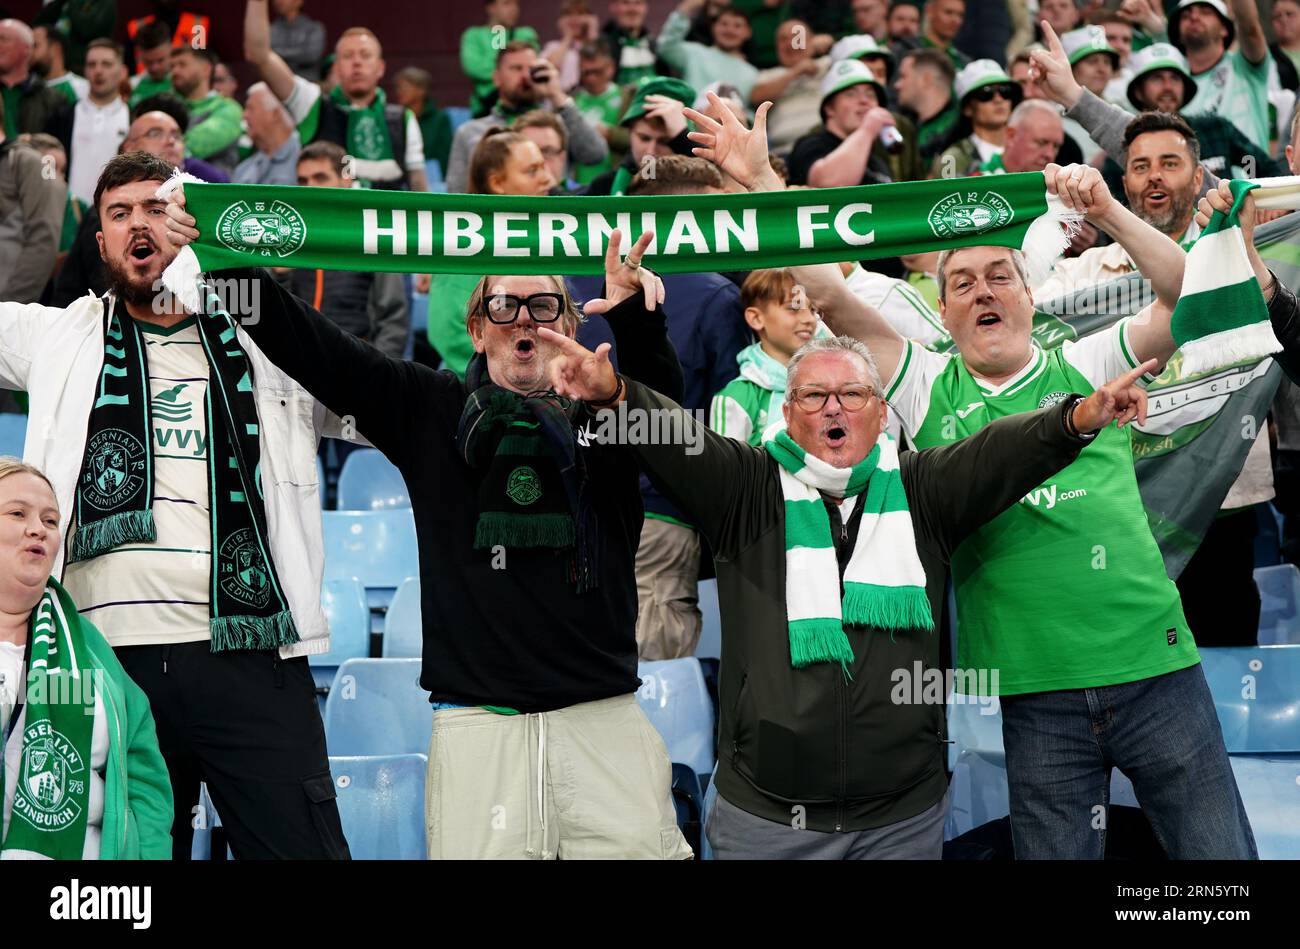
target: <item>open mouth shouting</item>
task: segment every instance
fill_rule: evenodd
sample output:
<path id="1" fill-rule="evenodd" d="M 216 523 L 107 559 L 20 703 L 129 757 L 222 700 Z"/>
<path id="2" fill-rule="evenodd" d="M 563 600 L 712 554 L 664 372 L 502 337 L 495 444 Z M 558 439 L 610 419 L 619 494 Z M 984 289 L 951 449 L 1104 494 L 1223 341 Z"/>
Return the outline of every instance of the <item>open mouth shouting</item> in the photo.
<path id="1" fill-rule="evenodd" d="M 127 249 L 127 260 L 133 268 L 146 269 L 152 264 L 157 255 L 157 247 L 151 238 L 141 235 L 132 239 Z"/>
<path id="2" fill-rule="evenodd" d="M 516 339 L 514 345 L 512 353 L 514 358 L 520 362 L 531 362 L 537 355 L 537 343 L 536 339 L 530 336 L 523 336 Z"/>
<path id="3" fill-rule="evenodd" d="M 822 432 L 823 441 L 830 449 L 839 449 L 846 444 L 848 436 L 847 430 L 842 423 L 836 420 L 832 420 L 825 425 Z"/>
<path id="4" fill-rule="evenodd" d="M 1169 204 L 1170 196 L 1167 192 L 1162 189 L 1152 189 L 1145 194 L 1144 199 L 1144 203 L 1149 210 L 1162 210 Z"/>
<path id="5" fill-rule="evenodd" d="M 995 327 L 1003 323 L 1003 320 L 999 313 L 989 310 L 978 314 L 976 318 L 976 325 L 978 329 L 983 329 Z"/>

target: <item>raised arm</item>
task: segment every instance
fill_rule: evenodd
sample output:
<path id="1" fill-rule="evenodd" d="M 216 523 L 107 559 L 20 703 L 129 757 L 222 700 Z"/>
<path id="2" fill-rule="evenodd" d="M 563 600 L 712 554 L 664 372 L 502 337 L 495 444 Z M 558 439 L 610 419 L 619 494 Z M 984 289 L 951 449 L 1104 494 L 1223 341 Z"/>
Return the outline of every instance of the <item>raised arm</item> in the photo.
<path id="1" fill-rule="evenodd" d="M 940 539 L 947 555 L 971 533 L 1004 511 L 1053 474 L 1070 464 L 1099 431 L 1114 420 L 1121 426 L 1133 420 L 1146 421 L 1146 391 L 1135 383 L 1155 362 L 1150 361 L 1095 390 L 1088 398 L 1069 398 L 1046 409 L 999 418 L 976 433 L 953 444 L 917 452 L 901 471 L 914 516 L 928 519 L 928 533 Z"/>
<path id="2" fill-rule="evenodd" d="M 692 44 L 685 41 L 691 26 L 691 20 L 695 13 L 704 6 L 705 0 L 681 0 L 676 9 L 671 12 L 660 32 L 656 46 L 659 56 L 670 65 L 679 70 L 684 69 Z"/>
<path id="3" fill-rule="evenodd" d="M 1236 26 L 1238 45 L 1244 57 L 1251 63 L 1256 65 L 1262 62 L 1269 56 L 1268 43 L 1255 0 L 1230 0 L 1231 13 Z"/>
<path id="4" fill-rule="evenodd" d="M 766 117 L 772 103 L 764 102 L 756 111 L 753 128 L 747 128 L 714 94 L 710 93 L 707 113 L 688 108 L 685 113 L 698 127 L 688 135 L 697 145 L 693 150 L 696 155 L 712 161 L 724 172 L 752 192 L 784 190 L 784 184 L 772 169 L 768 158 Z M 843 275 L 835 264 L 819 264 L 792 268 L 793 276 L 820 309 L 834 332 L 860 338 L 871 349 L 883 378 L 891 378 L 903 353 L 904 341 L 880 313 L 862 302 L 847 287 Z"/>
<path id="5" fill-rule="evenodd" d="M 884 108 L 876 107 L 867 113 L 859 127 L 847 136 L 832 152 L 813 163 L 808 173 L 808 184 L 813 187 L 844 187 L 860 185 L 874 146 L 881 129 L 895 121 L 891 113 Z"/>
<path id="6" fill-rule="evenodd" d="M 244 27 L 244 59 L 257 67 L 262 78 L 275 96 L 282 102 L 288 99 L 294 88 L 293 73 L 288 64 L 271 48 L 269 16 L 267 0 L 247 0 Z"/>
<path id="7" fill-rule="evenodd" d="M 1137 269 L 1151 284 L 1157 299 L 1131 322 L 1130 337 L 1136 358 L 1145 361 L 1154 357 L 1162 367 L 1176 348 L 1170 329 L 1170 319 L 1181 292 L 1186 255 L 1178 244 L 1139 218 L 1114 198 L 1098 170 L 1089 166 L 1075 165 L 1065 167 L 1050 164 L 1043 170 L 1048 193 L 1057 195 L 1067 207 L 1084 212 L 1086 219 L 1110 235 L 1131 257 Z"/>
<path id="8" fill-rule="evenodd" d="M 1049 98 L 1066 109 L 1066 115 L 1079 123 L 1103 151 L 1120 161 L 1123 150 L 1123 133 L 1133 116 L 1117 105 L 1104 101 L 1081 86 L 1075 79 L 1067 56 L 1059 39 L 1050 25 L 1044 21 L 1042 27 L 1046 48 L 1030 51 L 1030 74 Z"/>

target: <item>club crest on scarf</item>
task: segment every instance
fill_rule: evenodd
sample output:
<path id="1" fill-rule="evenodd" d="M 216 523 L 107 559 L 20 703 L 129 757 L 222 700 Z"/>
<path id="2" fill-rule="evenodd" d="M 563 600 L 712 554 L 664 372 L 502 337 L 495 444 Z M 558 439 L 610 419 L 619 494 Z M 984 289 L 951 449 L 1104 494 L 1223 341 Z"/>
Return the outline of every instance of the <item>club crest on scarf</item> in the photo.
<path id="1" fill-rule="evenodd" d="M 227 595 L 251 608 L 260 609 L 267 605 L 271 594 L 270 577 L 256 539 L 251 529 L 243 528 L 230 534 L 220 547 L 218 559 L 219 583 L 222 589 Z"/>
<path id="2" fill-rule="evenodd" d="M 215 233 L 219 242 L 233 250 L 250 252 L 268 256 L 288 257 L 300 249 L 306 240 L 307 229 L 304 219 L 295 208 L 283 201 L 278 200 L 270 202 L 255 202 L 239 201 L 229 206 L 220 215 L 216 224 Z"/>
<path id="3" fill-rule="evenodd" d="M 1014 219 L 1014 213 L 1010 203 L 1001 195 L 995 192 L 987 192 L 981 197 L 978 192 L 956 192 L 946 197 L 934 205 L 928 216 L 929 225 L 935 236 L 941 238 L 959 238 L 973 236 L 1006 226 Z"/>
<path id="4" fill-rule="evenodd" d="M 89 466 L 83 475 L 82 498 L 88 503 L 100 510 L 111 510 L 132 500 L 144 485 L 144 475 L 147 469 L 145 450 L 137 438 L 120 429 L 112 428 L 96 433 L 88 444 Z"/>
<path id="5" fill-rule="evenodd" d="M 512 471 L 508 478 L 507 495 L 518 504 L 522 506 L 530 505 L 539 499 L 543 493 L 540 484 L 540 480 L 537 474 L 531 467 L 522 466 Z"/>
<path id="6" fill-rule="evenodd" d="M 24 732 L 24 749 L 20 777 L 15 787 L 13 814 L 21 817 L 39 831 L 59 831 L 71 825 L 81 816 L 82 807 L 76 798 L 85 792 L 86 768 L 84 759 L 70 740 L 53 728 L 50 719 L 46 718 L 28 725 Z"/>

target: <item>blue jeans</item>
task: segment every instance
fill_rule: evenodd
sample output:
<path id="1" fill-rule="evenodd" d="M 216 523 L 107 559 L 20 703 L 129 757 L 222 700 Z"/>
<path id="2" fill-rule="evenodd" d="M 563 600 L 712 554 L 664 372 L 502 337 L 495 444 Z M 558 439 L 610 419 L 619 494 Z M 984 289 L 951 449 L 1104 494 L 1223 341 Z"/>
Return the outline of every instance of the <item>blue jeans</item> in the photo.
<path id="1" fill-rule="evenodd" d="M 1099 859 L 1103 858 L 1111 769 L 1118 766 L 1129 779 L 1159 842 L 1171 859 L 1258 859 L 1257 849 L 1224 744 L 1214 704 L 1200 664 L 1182 670 L 1120 685 L 1002 697 L 1001 702 L 1013 841 L 1017 859 Z"/>

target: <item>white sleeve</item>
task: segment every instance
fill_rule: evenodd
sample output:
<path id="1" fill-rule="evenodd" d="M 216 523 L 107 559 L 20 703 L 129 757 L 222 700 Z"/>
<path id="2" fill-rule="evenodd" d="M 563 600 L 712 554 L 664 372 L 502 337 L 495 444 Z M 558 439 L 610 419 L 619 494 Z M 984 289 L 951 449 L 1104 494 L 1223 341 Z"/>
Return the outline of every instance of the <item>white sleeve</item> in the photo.
<path id="1" fill-rule="evenodd" d="M 24 304 L 5 302 L 0 304 L 0 387 L 22 391 L 27 389 L 32 364 L 36 357 L 42 340 L 51 338 L 51 323 L 66 314 L 64 310 L 54 310 L 35 304 Z"/>
<path id="2" fill-rule="evenodd" d="M 294 75 L 294 87 L 290 94 L 283 103 L 291 115 L 295 125 L 301 124 L 307 116 L 321 95 L 320 86 L 300 76 Z"/>
<path id="3" fill-rule="evenodd" d="M 895 279 L 876 308 L 899 334 L 930 346 L 948 336 L 938 315 L 912 286 L 901 280 Z"/>
<path id="4" fill-rule="evenodd" d="M 953 356 L 932 352 L 912 339 L 907 339 L 893 378 L 886 382 L 885 397 L 909 438 L 913 438 L 923 423 L 930 407 L 933 386 Z"/>
<path id="5" fill-rule="evenodd" d="M 710 415 L 710 427 L 719 434 L 743 442 L 747 443 L 753 431 L 753 424 L 749 415 L 737 401 L 725 395 L 719 394 L 712 399 Z"/>
<path id="6" fill-rule="evenodd" d="M 406 150 L 404 164 L 405 170 L 416 170 L 425 168 L 424 145 L 419 125 L 414 115 L 410 110 L 405 110 L 406 136 Z"/>
<path id="7" fill-rule="evenodd" d="M 1128 332 L 1131 319 L 1126 318 L 1111 326 L 1085 337 L 1077 342 L 1065 342 L 1062 347 L 1065 360 L 1086 378 L 1095 389 L 1116 377 L 1137 367 L 1141 362 L 1134 354 Z M 1156 378 L 1147 373 L 1141 379 L 1148 384 Z"/>

